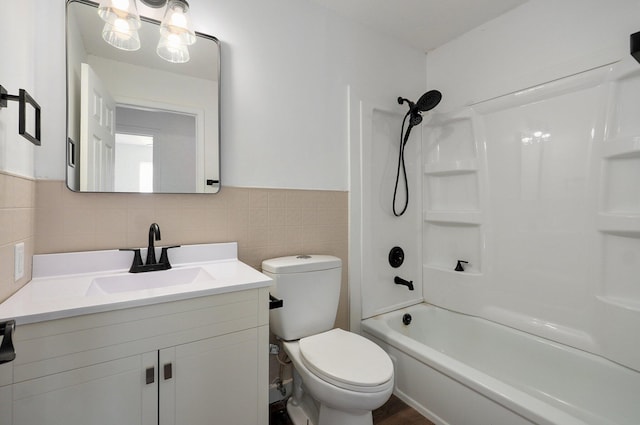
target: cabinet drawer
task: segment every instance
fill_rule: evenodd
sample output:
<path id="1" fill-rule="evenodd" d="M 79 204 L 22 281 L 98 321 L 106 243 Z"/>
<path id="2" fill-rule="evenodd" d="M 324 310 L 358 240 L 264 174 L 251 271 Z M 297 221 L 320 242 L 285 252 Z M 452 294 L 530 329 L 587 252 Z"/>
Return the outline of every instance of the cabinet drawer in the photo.
<path id="1" fill-rule="evenodd" d="M 259 289 L 156 305 L 82 316 L 21 326 L 15 334 L 16 358 L 14 362 L 14 382 L 20 382 L 73 369 L 189 342 L 257 327 L 259 322 Z"/>

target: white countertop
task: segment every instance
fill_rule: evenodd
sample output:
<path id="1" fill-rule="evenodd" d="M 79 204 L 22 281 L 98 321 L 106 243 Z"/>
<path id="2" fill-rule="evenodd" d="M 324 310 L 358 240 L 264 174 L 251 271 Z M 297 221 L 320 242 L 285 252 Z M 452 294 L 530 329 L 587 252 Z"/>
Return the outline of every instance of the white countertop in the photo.
<path id="1" fill-rule="evenodd" d="M 108 293 L 95 289 L 95 280 L 107 277 L 113 281 L 115 276 L 121 276 L 125 279 L 133 275 L 128 272 L 134 253 L 114 250 L 40 255 L 34 256 L 33 279 L 11 297 L 0 304 L 0 321 L 14 319 L 18 325 L 81 315 L 141 306 L 264 287 L 271 285 L 270 278 L 238 260 L 236 243 L 182 246 L 169 251 L 169 257 L 173 268 L 165 272 L 173 273 L 197 268 L 204 272 L 193 283 L 181 284 L 144 289 Z M 164 271 L 138 273 L 146 278 L 159 277 Z"/>

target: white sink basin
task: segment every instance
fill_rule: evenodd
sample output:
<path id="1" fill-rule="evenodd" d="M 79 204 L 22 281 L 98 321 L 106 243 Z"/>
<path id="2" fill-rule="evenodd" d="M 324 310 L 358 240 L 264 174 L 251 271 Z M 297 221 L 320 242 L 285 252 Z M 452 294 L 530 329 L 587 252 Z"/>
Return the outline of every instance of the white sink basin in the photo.
<path id="1" fill-rule="evenodd" d="M 112 276 L 98 277 L 93 279 L 87 291 L 87 295 L 94 295 L 118 293 L 155 289 L 173 286 L 185 285 L 214 280 L 212 276 L 200 267 L 192 267 L 190 268 L 184 268 L 150 272 L 121 274 Z"/>

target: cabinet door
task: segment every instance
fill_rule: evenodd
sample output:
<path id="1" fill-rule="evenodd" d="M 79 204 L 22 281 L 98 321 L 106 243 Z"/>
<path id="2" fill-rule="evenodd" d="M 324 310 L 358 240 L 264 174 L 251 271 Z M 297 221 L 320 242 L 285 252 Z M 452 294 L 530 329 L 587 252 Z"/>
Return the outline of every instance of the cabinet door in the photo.
<path id="1" fill-rule="evenodd" d="M 254 328 L 243 331 L 207 339 L 162 350 L 159 357 L 160 379 L 160 425 L 209 425 L 213 424 L 236 425 L 253 425 L 258 424 L 259 409 L 258 360 L 258 330 Z M 171 370 L 170 377 L 163 372 Z M 262 347 L 266 356 L 267 348 Z"/>
<path id="2" fill-rule="evenodd" d="M 0 366 L 0 425 L 11 425 L 12 423 L 11 405 L 12 399 L 12 385 L 11 385 L 13 374 L 12 363 L 6 363 Z"/>
<path id="3" fill-rule="evenodd" d="M 13 425 L 109 425 L 118 424 L 137 425 L 157 425 L 157 351 L 98 364 L 19 383 L 13 384 Z M 153 368 L 153 382 L 147 384 L 147 372 L 148 368 Z"/>

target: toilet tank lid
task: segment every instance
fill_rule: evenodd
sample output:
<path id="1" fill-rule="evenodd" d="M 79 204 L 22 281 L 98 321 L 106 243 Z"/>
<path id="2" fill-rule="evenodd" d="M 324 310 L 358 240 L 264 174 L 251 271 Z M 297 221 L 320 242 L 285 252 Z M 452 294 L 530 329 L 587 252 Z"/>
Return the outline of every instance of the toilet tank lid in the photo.
<path id="1" fill-rule="evenodd" d="M 297 255 L 264 260 L 262 263 L 262 270 L 267 272 L 280 274 L 295 273 L 325 270 L 339 268 L 341 267 L 341 259 L 334 256 L 326 255 Z"/>

